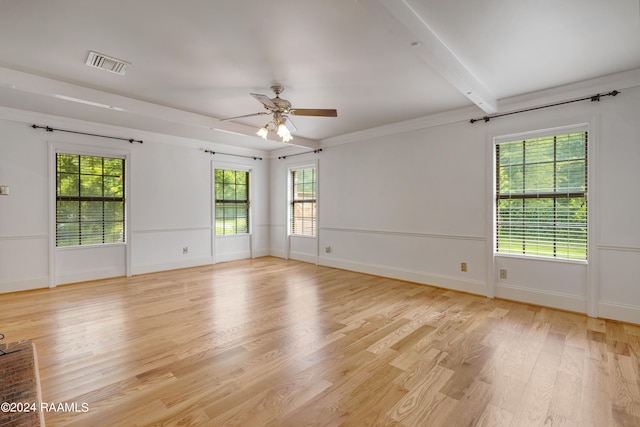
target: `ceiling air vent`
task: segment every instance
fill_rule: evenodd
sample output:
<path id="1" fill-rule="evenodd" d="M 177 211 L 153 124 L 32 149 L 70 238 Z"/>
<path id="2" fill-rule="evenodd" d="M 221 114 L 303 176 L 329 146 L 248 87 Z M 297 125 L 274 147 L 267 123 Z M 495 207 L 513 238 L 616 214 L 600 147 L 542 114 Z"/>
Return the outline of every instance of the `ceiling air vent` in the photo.
<path id="1" fill-rule="evenodd" d="M 120 75 L 124 75 L 127 69 L 131 64 L 125 61 L 101 54 L 96 52 L 90 51 L 88 57 L 86 61 L 86 65 L 103 70 L 115 73 Z"/>

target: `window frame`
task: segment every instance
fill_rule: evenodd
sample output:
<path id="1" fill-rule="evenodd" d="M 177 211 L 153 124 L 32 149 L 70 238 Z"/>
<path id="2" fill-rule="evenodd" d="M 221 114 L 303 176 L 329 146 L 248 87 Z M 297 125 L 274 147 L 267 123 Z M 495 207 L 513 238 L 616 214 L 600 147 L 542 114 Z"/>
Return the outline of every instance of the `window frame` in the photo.
<path id="1" fill-rule="evenodd" d="M 237 236 L 245 236 L 250 235 L 252 231 L 251 208 L 251 194 L 252 186 L 251 182 L 252 176 L 251 169 L 239 165 L 225 164 L 213 165 L 213 192 L 212 196 L 213 202 L 213 233 L 216 238 L 225 238 Z M 246 200 L 242 199 L 237 199 L 229 200 L 217 198 L 217 186 L 216 173 L 218 170 L 225 171 L 232 171 L 236 173 L 246 173 Z M 236 232 L 230 233 L 218 234 L 218 225 L 217 227 L 218 218 L 217 211 L 220 204 L 228 204 L 246 204 L 246 232 L 237 232 L 237 226 L 238 216 L 235 217 L 236 225 Z"/>
<path id="2" fill-rule="evenodd" d="M 56 250 L 60 250 L 117 245 L 126 245 L 128 240 L 128 205 L 127 201 L 129 160 L 127 154 L 115 151 L 92 150 L 84 147 L 78 148 L 71 146 L 60 146 L 53 149 L 52 164 L 52 181 L 53 185 L 52 196 L 52 206 L 53 210 L 52 221 L 52 245 Z M 106 221 L 104 214 L 104 204 L 102 218 L 103 230 L 102 243 L 82 243 L 82 231 L 79 232 L 79 243 L 70 245 L 59 245 L 58 224 L 63 222 L 58 221 L 58 202 L 73 201 L 80 203 L 79 210 L 82 202 L 122 202 L 122 221 Z M 87 196 L 81 195 L 81 176 L 98 176 L 105 177 L 104 170 L 101 175 L 91 174 L 83 174 L 80 165 L 81 157 L 92 157 L 101 158 L 104 166 L 104 159 L 115 159 L 122 160 L 122 197 L 105 197 L 103 181 L 102 196 Z M 58 177 L 60 173 L 58 166 L 58 155 L 78 156 L 79 160 L 78 169 L 78 196 L 58 195 Z M 122 223 L 121 240 L 105 242 L 104 225 L 108 222 Z M 83 221 L 79 218 L 77 222 L 81 231 Z"/>
<path id="3" fill-rule="evenodd" d="M 587 123 L 537 131 L 493 137 L 493 184 L 492 189 L 493 201 L 493 241 L 492 245 L 494 256 L 566 262 L 588 263 L 590 252 L 590 240 L 589 236 L 592 226 L 590 218 L 589 195 L 590 178 L 593 146 L 592 134 Z M 550 255 L 534 251 L 528 253 L 525 248 L 521 251 L 500 251 L 499 230 L 500 223 L 499 218 L 499 206 L 500 200 L 522 200 L 524 204 L 527 199 L 552 199 L 555 207 L 557 200 L 569 200 L 573 198 L 583 198 L 585 213 L 583 224 L 585 229 L 584 258 L 566 256 L 556 253 Z M 554 138 L 554 157 L 553 161 L 554 181 L 554 191 L 544 192 L 528 192 L 524 186 L 521 193 L 508 193 L 501 196 L 500 189 L 499 146 L 511 142 L 521 142 L 545 138 Z M 558 170 L 557 164 L 568 160 L 558 160 L 555 153 L 557 149 L 557 142 L 556 138 L 575 133 L 584 133 L 584 157 L 580 158 L 583 162 L 582 172 L 584 176 L 584 190 L 574 191 L 558 189 L 556 174 Z M 554 239 L 553 237 L 554 253 L 556 250 L 555 245 L 559 240 L 555 232 L 559 227 L 555 215 L 553 221 Z M 537 242 L 531 238 L 530 243 Z M 569 248 L 566 253 L 569 255 Z"/>
<path id="4" fill-rule="evenodd" d="M 319 180 L 318 167 L 317 163 L 308 163 L 306 164 L 293 166 L 288 168 L 287 174 L 288 174 L 287 186 L 288 198 L 288 216 L 287 231 L 289 236 L 308 238 L 317 238 L 318 232 L 318 200 Z M 295 179 L 294 176 L 297 172 L 310 169 L 314 170 L 314 191 L 313 198 L 296 199 L 294 192 Z M 303 227 L 303 233 L 295 232 L 295 220 L 298 216 L 295 216 L 296 205 L 304 206 L 304 204 L 313 203 L 313 215 L 311 219 L 312 224 L 311 233 L 304 233 L 305 227 Z"/>

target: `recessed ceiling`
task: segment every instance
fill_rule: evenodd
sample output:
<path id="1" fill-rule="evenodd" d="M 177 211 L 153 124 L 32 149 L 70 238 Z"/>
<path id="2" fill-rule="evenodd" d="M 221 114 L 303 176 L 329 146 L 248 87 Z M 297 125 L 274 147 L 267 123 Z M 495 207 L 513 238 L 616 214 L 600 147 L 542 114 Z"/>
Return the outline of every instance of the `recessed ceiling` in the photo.
<path id="1" fill-rule="evenodd" d="M 222 118 L 262 111 L 262 107 L 249 93 L 271 94 L 270 86 L 277 83 L 286 87 L 282 96 L 299 108 L 336 108 L 339 117 L 295 117 L 294 141 L 309 146 L 320 140 L 464 107 L 475 107 L 481 115 L 502 99 L 640 67 L 640 9 L 638 0 L 576 0 L 523 2 L 496 0 L 327 0 L 320 2 L 246 0 L 242 1 L 210 0 L 109 0 L 0 0 L 0 105 L 62 116 L 220 141 L 222 133 L 251 135 L 228 142 L 242 146 L 269 150 L 286 146 L 277 141 L 264 142 L 253 134 L 265 121 L 264 117 L 241 119 L 235 123 L 219 122 Z M 132 63 L 124 76 L 108 73 L 84 65 L 91 50 Z M 108 106 L 80 105 L 69 98 Z"/>

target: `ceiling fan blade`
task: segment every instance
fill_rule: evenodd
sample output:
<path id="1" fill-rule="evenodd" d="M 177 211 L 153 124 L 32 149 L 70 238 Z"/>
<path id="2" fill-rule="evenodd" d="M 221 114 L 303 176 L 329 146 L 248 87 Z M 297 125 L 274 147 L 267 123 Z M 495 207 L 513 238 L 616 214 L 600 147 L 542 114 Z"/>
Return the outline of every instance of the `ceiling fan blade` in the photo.
<path id="1" fill-rule="evenodd" d="M 283 116 L 287 118 L 286 119 L 285 125 L 290 131 L 291 132 L 298 132 L 298 130 L 297 128 L 289 116 Z"/>
<path id="2" fill-rule="evenodd" d="M 294 115 L 301 116 L 312 116 L 333 117 L 337 117 L 337 109 L 299 109 L 295 108 L 297 109 L 292 109 L 289 113 Z"/>
<path id="3" fill-rule="evenodd" d="M 250 95 L 263 104 L 267 107 L 273 108 L 277 108 L 276 104 L 267 96 L 262 94 L 258 94 L 250 93 Z"/>
<path id="4" fill-rule="evenodd" d="M 249 114 L 238 116 L 221 119 L 219 120 L 222 121 L 228 121 L 236 119 L 248 117 L 265 115 L 271 113 L 264 111 L 266 112 L 261 112 Z"/>

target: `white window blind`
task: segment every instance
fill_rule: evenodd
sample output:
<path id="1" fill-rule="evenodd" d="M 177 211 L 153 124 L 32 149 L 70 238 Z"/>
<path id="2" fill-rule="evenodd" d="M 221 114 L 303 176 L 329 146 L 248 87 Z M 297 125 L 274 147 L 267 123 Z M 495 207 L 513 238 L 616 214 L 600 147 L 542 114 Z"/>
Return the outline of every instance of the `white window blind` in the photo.
<path id="1" fill-rule="evenodd" d="M 500 253 L 587 260 L 587 131 L 577 131 L 569 133 L 498 143 L 496 147 L 496 252 Z"/>

